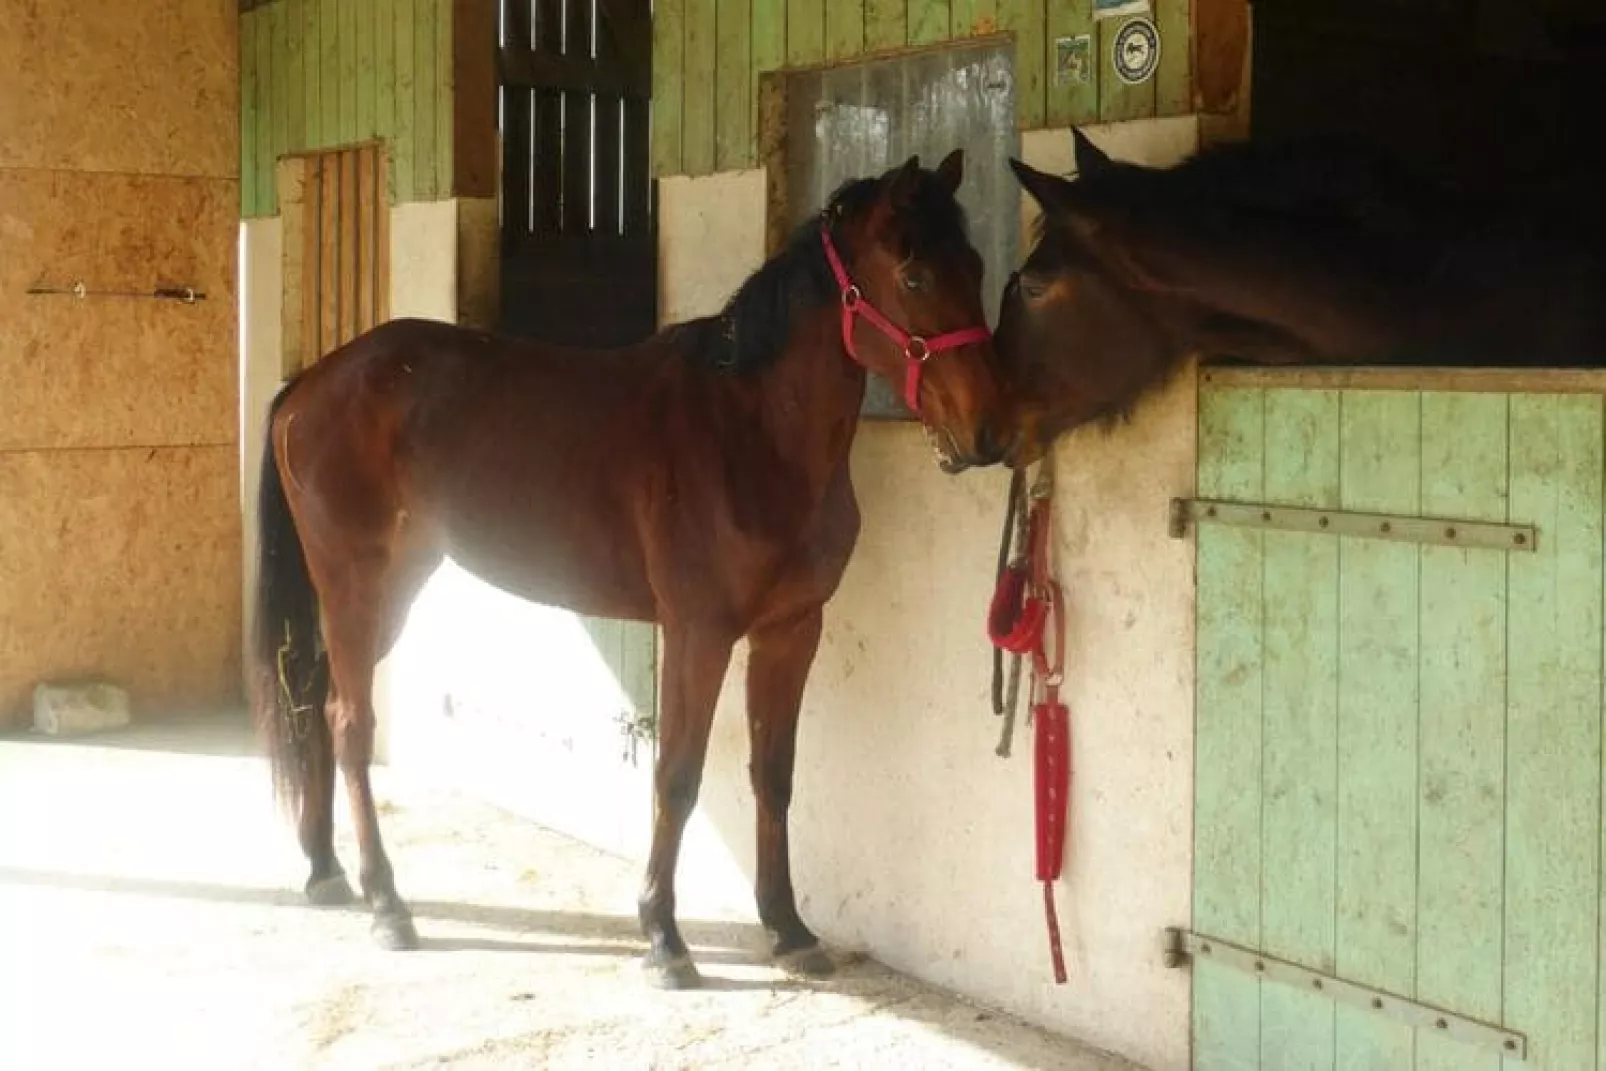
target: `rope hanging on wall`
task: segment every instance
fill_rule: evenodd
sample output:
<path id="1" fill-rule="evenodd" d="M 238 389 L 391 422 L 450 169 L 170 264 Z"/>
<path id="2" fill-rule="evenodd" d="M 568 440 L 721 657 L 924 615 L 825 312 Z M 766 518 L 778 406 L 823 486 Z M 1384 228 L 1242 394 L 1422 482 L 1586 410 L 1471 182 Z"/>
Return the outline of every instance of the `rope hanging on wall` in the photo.
<path id="1" fill-rule="evenodd" d="M 1033 705 L 1030 714 L 1034 731 L 1034 783 L 1037 880 L 1041 882 L 1054 978 L 1061 985 L 1067 978 L 1052 886 L 1062 873 L 1070 777 L 1070 712 L 1059 696 L 1063 679 L 1065 615 L 1062 592 L 1050 569 L 1053 499 L 1052 454 L 1043 459 L 1029 496 L 1024 494 L 1024 476 L 1018 470 L 1013 478 L 1000 553 L 998 583 L 988 615 L 988 635 L 994 647 L 993 699 L 995 712 L 1005 717 L 998 755 L 1009 756 L 1021 657 L 1031 656 Z M 1002 684 L 1002 658 L 1005 651 L 1014 656 L 1007 697 Z"/>

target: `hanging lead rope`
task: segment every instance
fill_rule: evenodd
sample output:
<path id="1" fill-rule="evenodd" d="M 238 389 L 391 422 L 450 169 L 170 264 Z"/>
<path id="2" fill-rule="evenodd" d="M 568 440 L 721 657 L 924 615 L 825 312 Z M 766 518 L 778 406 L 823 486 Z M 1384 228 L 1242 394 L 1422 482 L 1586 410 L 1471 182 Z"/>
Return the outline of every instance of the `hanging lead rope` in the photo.
<path id="1" fill-rule="evenodd" d="M 1027 539 L 1028 510 L 1024 472 L 1016 469 L 1012 474 L 995 575 L 997 589 L 991 614 L 1000 614 L 1001 606 L 1018 604 L 1019 597 L 1023 595 L 1027 567 L 1024 556 Z M 993 713 L 1003 717 L 1000 736 L 995 752 L 1001 758 L 1010 758 L 1018 704 L 1022 659 L 1021 653 L 1010 651 L 1007 690 L 1005 686 L 1003 663 L 1006 650 L 995 642 L 993 646 L 992 701 Z M 1012 581 L 1005 586 L 1006 574 Z"/>
<path id="2" fill-rule="evenodd" d="M 1034 736 L 1034 782 L 1036 842 L 1036 875 L 1042 886 L 1051 957 L 1056 982 L 1063 984 L 1067 977 L 1052 886 L 1062 873 L 1070 776 L 1070 712 L 1059 696 L 1064 672 L 1065 614 L 1062 593 L 1050 570 L 1053 476 L 1051 459 L 1045 457 L 1031 492 L 1022 562 L 1013 563 L 1002 575 L 989 612 L 989 637 L 998 650 L 1031 656 Z M 1052 657 L 1048 646 L 1052 631 Z M 1000 749 L 1007 753 L 1007 739 Z"/>

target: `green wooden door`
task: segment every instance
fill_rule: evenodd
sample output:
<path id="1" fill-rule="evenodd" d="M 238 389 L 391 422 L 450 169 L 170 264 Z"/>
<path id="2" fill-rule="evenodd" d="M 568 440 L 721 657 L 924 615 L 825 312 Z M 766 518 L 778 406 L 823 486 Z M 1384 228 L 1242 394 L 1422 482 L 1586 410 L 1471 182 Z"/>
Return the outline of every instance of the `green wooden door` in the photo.
<path id="1" fill-rule="evenodd" d="M 1569 1071 L 1606 1067 L 1602 965 L 1603 404 L 1600 393 L 1520 393 L 1213 385 L 1201 384 L 1198 492 L 1200 498 L 1534 525 L 1538 539 L 1525 553 L 1203 524 L 1197 534 L 1196 842 L 1192 932 L 1305 967 L 1329 980 L 1275 981 L 1205 955 L 1194 955 L 1194 1059 L 1196 1068 L 1491 1070 L 1515 1062 L 1497 1049 L 1451 1040 L 1460 1016 L 1524 1035 L 1529 1067 Z M 1410 1024 L 1369 1004 L 1331 998 L 1348 981 L 1391 1011 L 1413 1002 L 1447 1010 L 1451 1028 Z"/>

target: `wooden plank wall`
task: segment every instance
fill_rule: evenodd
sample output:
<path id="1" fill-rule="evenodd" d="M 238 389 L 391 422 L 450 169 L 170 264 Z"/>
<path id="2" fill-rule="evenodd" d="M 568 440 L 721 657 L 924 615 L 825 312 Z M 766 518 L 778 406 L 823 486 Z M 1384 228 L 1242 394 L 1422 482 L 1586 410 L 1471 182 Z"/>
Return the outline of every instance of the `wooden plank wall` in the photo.
<path id="1" fill-rule="evenodd" d="M 1205 526 L 1198 533 L 1198 659 L 1194 929 L 1320 970 L 1525 1033 L 1534 1071 L 1598 1067 L 1606 1046 L 1602 785 L 1603 609 L 1606 605 L 1606 407 L 1601 394 L 1205 386 L 1201 391 L 1199 493 L 1207 497 L 1537 525 L 1536 551 L 1515 553 Z M 1496 1071 L 1502 1057 L 1322 997 L 1203 962 L 1195 967 L 1195 1066 L 1202 1068 L 1388 1067 L 1432 1071 Z"/>
<path id="2" fill-rule="evenodd" d="M 390 192 L 392 201 L 431 200 L 453 195 L 454 0 L 272 0 L 240 13 L 241 213 L 246 218 L 277 215 L 274 162 L 284 154 L 383 139 L 390 145 Z M 488 58 L 495 41 L 487 38 L 484 50 Z"/>
<path id="3" fill-rule="evenodd" d="M 1114 38 L 1125 17 L 1093 20 L 1090 0 L 815 0 L 658 0 L 654 13 L 653 162 L 656 175 L 701 174 L 756 166 L 758 77 L 768 71 L 839 64 L 865 56 L 998 33 L 1013 34 L 1017 46 L 1016 85 L 1020 126 L 1031 129 L 1182 114 L 1190 110 L 1190 0 L 1152 0 L 1151 16 L 1161 36 L 1161 58 L 1156 74 L 1140 86 L 1126 86 L 1113 73 L 1110 56 Z M 1057 38 L 1089 38 L 1089 79 L 1082 84 L 1054 78 Z"/>
<path id="4" fill-rule="evenodd" d="M 282 318 L 283 370 L 286 375 L 305 367 L 358 335 L 389 319 L 389 214 L 384 198 L 389 164 L 381 143 L 372 142 L 347 148 L 293 154 L 281 159 L 278 170 L 280 209 L 283 218 L 286 274 L 295 283 L 286 287 Z"/>

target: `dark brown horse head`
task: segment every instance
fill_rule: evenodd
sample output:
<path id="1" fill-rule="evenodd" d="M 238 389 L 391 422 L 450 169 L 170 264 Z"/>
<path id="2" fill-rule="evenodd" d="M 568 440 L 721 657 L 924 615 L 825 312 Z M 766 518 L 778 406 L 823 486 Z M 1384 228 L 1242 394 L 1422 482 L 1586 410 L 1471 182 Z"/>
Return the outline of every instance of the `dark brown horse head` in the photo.
<path id="1" fill-rule="evenodd" d="M 1017 435 L 1012 464 L 1030 464 L 1061 434 L 1087 423 L 1111 420 L 1125 413 L 1143 390 L 1184 358 L 1178 329 L 1186 311 L 1147 278 L 1119 240 L 1120 214 L 1108 191 L 1128 166 L 1110 160 L 1077 130 L 1078 180 L 1069 180 L 1041 172 L 1013 158 L 1009 161 L 1020 183 L 1041 210 L 1036 241 L 1021 268 L 1010 279 L 1004 292 L 996 342 L 1014 401 Z"/>
<path id="2" fill-rule="evenodd" d="M 872 372 L 885 378 L 913 405 L 946 472 L 1001 462 L 1009 446 L 1010 417 L 1005 408 L 981 294 L 983 259 L 969 240 L 964 213 L 955 196 L 963 175 L 962 150 L 954 150 L 933 170 L 923 169 L 917 156 L 877 178 L 848 185 L 834 197 L 826 215 L 847 272 L 866 307 L 853 330 L 857 359 Z M 893 330 L 878 327 L 876 319 L 884 318 Z"/>
<path id="3" fill-rule="evenodd" d="M 1265 148 L 1249 144 L 1214 147 L 1166 169 L 1115 161 L 1075 130 L 1077 175 L 1067 180 L 1010 160 L 1017 179 L 1042 211 L 1035 246 L 1004 292 L 997 336 L 1001 365 L 1016 412 L 1015 466 L 1034 461 L 1058 435 L 1087 423 L 1111 423 L 1127 415 L 1146 392 L 1164 385 L 1190 356 L 1223 357 L 1267 364 L 1393 360 L 1423 300 L 1421 281 L 1437 243 L 1430 235 L 1432 196 L 1415 188 L 1384 161 L 1326 144 Z"/>

